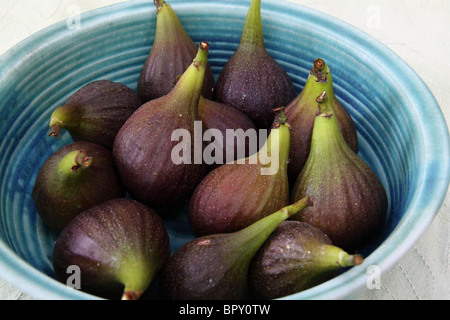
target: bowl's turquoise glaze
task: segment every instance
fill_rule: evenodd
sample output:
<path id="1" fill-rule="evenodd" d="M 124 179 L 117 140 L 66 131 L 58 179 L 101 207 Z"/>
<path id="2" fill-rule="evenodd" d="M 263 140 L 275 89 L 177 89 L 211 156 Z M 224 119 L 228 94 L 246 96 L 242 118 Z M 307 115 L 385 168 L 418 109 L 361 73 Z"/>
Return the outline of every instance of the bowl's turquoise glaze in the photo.
<path id="1" fill-rule="evenodd" d="M 441 206 L 449 184 L 449 133 L 441 111 L 432 94 L 416 73 L 397 56 L 378 41 L 349 25 L 314 10 L 280 1 L 273 3 L 263 0 L 262 13 L 266 48 L 287 71 L 300 93 L 315 58 L 323 58 L 331 68 L 336 94 L 356 122 L 360 145 L 360 156 L 370 164 L 386 187 L 390 206 L 384 229 L 363 252 L 366 258 L 364 263 L 317 287 L 286 297 L 290 299 L 330 299 L 351 298 L 366 285 L 368 266 L 375 265 L 382 271 L 387 270 L 407 252 L 424 232 Z M 52 111 L 84 84 L 97 79 L 106 79 L 121 82 L 135 90 L 140 71 L 152 45 L 156 18 L 153 2 L 145 0 L 126 2 L 86 13 L 81 16 L 81 28 L 70 27 L 63 21 L 33 35 L 6 52 L 0 59 L 0 276 L 33 297 L 41 299 L 88 299 L 97 297 L 67 287 L 52 278 L 51 253 L 55 236 L 42 224 L 33 207 L 31 192 L 37 171 L 49 155 L 71 140 L 66 131 L 59 140 L 46 136 L 49 132 L 48 122 Z M 209 61 L 216 76 L 238 45 L 249 1 L 191 1 L 171 0 L 172 5 L 187 31 L 196 42 L 210 41 Z M 173 250 L 192 236 L 184 224 L 169 223 Z"/>

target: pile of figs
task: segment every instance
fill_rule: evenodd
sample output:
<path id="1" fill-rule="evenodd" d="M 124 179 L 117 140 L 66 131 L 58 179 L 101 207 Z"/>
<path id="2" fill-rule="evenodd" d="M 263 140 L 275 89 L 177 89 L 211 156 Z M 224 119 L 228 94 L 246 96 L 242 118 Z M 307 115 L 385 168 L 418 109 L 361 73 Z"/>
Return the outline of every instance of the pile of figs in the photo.
<path id="1" fill-rule="evenodd" d="M 259 0 L 251 0 L 238 48 L 225 65 L 216 82 L 208 62 L 209 44 L 206 40 L 197 45 L 191 40 L 170 5 L 161 0 L 155 0 L 157 19 L 154 42 L 140 74 L 136 92 L 123 84 L 103 79 L 94 81 L 82 87 L 51 114 L 49 136 L 58 137 L 65 129 L 74 141 L 50 155 L 38 172 L 32 195 L 36 210 L 42 220 L 57 236 L 52 256 L 55 278 L 66 284 L 69 266 L 79 266 L 81 290 L 106 298 L 134 300 L 146 297 L 162 299 L 271 299 L 286 296 L 310 288 L 336 276 L 346 268 L 361 264 L 364 259 L 358 252 L 376 235 L 385 220 L 388 204 L 385 189 L 371 168 L 358 155 L 357 133 L 351 116 L 335 96 L 330 69 L 322 58 L 311 62 L 311 70 L 303 89 L 298 94 L 286 71 L 265 51 Z M 184 207 L 185 220 L 194 238 L 172 252 L 166 222 Z"/>

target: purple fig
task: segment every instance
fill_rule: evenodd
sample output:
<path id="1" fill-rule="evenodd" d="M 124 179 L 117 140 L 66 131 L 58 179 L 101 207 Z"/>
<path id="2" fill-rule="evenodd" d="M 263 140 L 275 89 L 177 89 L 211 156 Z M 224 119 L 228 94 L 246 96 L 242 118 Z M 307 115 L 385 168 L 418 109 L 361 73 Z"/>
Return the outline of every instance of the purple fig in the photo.
<path id="1" fill-rule="evenodd" d="M 312 198 L 315 204 L 314 208 L 308 208 L 294 219 L 306 222 L 322 230 L 332 241 L 335 245 L 347 250 L 359 250 L 376 234 L 384 222 L 388 207 L 388 199 L 384 186 L 370 166 L 351 149 L 345 141 L 328 95 L 324 93 L 320 95 L 319 103 L 320 111 L 315 118 L 311 144 L 311 149 L 308 159 L 291 191 L 291 201 L 302 198 L 306 193 Z"/>
<path id="2" fill-rule="evenodd" d="M 264 44 L 261 16 L 261 0 L 252 0 L 249 8 L 241 37 L 240 43 L 236 51 L 224 66 L 217 80 L 215 91 L 215 100 L 237 108 L 243 112 L 252 119 L 258 128 L 269 128 L 275 118 L 272 112 L 274 108 L 284 107 L 295 98 L 296 94 L 295 88 L 287 73 L 281 66 L 267 51 Z"/>
<path id="3" fill-rule="evenodd" d="M 153 282 L 168 259 L 170 255 L 169 236 L 161 218 L 150 208 L 134 200 L 123 198 L 110 200 L 86 210 L 71 221 L 58 237 L 54 247 L 52 259 L 56 277 L 60 282 L 68 283 L 68 267 L 73 266 L 79 267 L 79 289 L 105 298 L 129 300 L 135 300 L 140 298 Z"/>
<path id="4" fill-rule="evenodd" d="M 188 217 L 191 228 L 197 236 L 209 234 L 234 232 L 247 226 L 268 215 L 289 203 L 289 191 L 287 173 L 287 164 L 290 138 L 289 126 L 285 123 L 284 112 L 280 109 L 277 118 L 278 125 L 272 129 L 263 147 L 256 153 L 246 158 L 227 163 L 211 171 L 200 183 L 193 194 L 190 200 Z"/>
<path id="5" fill-rule="evenodd" d="M 223 139 L 219 141 L 213 141 L 214 146 L 218 146 L 213 150 L 217 149 L 221 151 L 221 155 L 214 154 L 214 163 L 211 164 L 213 168 L 230 161 L 238 160 L 249 156 L 257 151 L 257 139 L 253 140 L 255 150 L 252 152 L 251 139 L 247 134 L 257 133 L 257 127 L 250 118 L 236 108 L 202 97 L 200 97 L 198 109 L 199 118 L 202 122 L 206 129 L 214 129 L 219 131 L 220 135 Z"/>
<path id="6" fill-rule="evenodd" d="M 111 149 L 116 135 L 120 128 L 136 109 L 141 106 L 141 101 L 135 92 L 124 84 L 107 80 L 98 80 L 89 83 L 72 94 L 65 104 L 55 109 L 51 116 L 49 125 L 51 129 L 50 134 L 58 138 L 62 129 L 66 129 L 70 134 L 74 141 L 79 141 L 81 140 L 95 143 Z"/>
<path id="7" fill-rule="evenodd" d="M 274 299 L 286 296 L 305 290 L 322 283 L 340 274 L 345 267 L 350 267 L 361 264 L 365 259 L 359 254 L 350 254 L 338 247 L 334 246 L 329 238 L 319 229 L 301 221 L 283 221 L 263 244 L 252 260 L 249 269 L 249 284 L 253 297 L 257 299 Z"/>
<path id="8" fill-rule="evenodd" d="M 111 151 L 99 145 L 83 141 L 77 141 L 61 148 L 51 155 L 44 163 L 38 172 L 32 192 L 35 208 L 42 220 L 46 224 L 55 232 L 59 232 L 77 215 L 95 205 L 111 199 L 125 196 L 125 190 L 120 180 L 115 167 Z"/>
<path id="9" fill-rule="evenodd" d="M 221 300 L 246 299 L 248 291 L 247 278 L 249 265 L 254 255 L 280 223 L 307 207 L 313 205 L 310 198 L 306 197 L 291 205 L 284 207 L 241 230 L 236 232 L 209 235 L 198 238 L 185 244 L 172 255 L 163 269 L 160 280 L 160 296 L 164 299 L 189 300 Z"/>
<path id="10" fill-rule="evenodd" d="M 186 32 L 172 7 L 163 0 L 155 0 L 154 3 L 157 9 L 157 15 L 155 36 L 152 48 L 143 66 L 138 82 L 137 93 L 144 103 L 168 94 L 176 84 L 178 76 L 182 75 L 192 62 L 196 55 L 198 47 Z M 213 73 L 208 63 L 206 63 L 204 82 L 202 93 L 203 97 L 212 98 L 215 84 Z"/>
<path id="11" fill-rule="evenodd" d="M 292 185 L 294 183 L 306 161 L 311 147 L 311 139 L 315 117 L 318 107 L 318 103 L 316 100 L 322 92 L 326 91 L 331 109 L 336 117 L 345 140 L 351 149 L 356 153 L 358 152 L 358 145 L 356 128 L 350 115 L 335 96 L 330 68 L 325 63 L 323 59 L 316 59 L 306 83 L 303 89 L 297 97 L 286 106 L 286 116 L 291 127 L 291 139 L 290 160 L 288 168 L 289 178 Z"/>
<path id="12" fill-rule="evenodd" d="M 203 83 L 209 47 L 208 42 L 201 42 L 199 48 L 198 53 L 194 61 L 184 73 L 170 93 L 160 98 L 152 100 L 142 105 L 126 122 L 117 135 L 114 145 L 113 152 L 118 171 L 127 191 L 131 196 L 155 209 L 164 209 L 182 204 L 187 200 L 201 180 L 207 174 L 207 167 L 205 163 L 196 160 L 195 127 L 195 122 L 198 118 L 198 104 Z M 172 136 L 178 132 L 189 134 L 184 141 L 179 142 Z M 175 150 L 180 144 L 183 148 L 180 156 Z"/>

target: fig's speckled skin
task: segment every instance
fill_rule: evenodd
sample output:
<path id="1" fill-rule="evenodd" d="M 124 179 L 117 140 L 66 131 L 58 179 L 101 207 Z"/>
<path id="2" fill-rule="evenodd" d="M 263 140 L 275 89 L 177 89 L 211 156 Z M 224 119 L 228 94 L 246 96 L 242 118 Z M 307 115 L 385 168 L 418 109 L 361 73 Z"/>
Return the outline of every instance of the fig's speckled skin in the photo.
<path id="1" fill-rule="evenodd" d="M 179 76 L 182 75 L 192 62 L 196 55 L 198 47 L 186 32 L 171 6 L 163 1 L 154 1 L 157 8 L 157 20 L 154 43 L 141 71 L 140 76 L 138 81 L 137 92 L 143 103 L 158 98 L 167 94 L 172 90 L 176 83 Z M 202 95 L 207 98 L 212 98 L 214 93 L 215 80 L 210 66 L 207 63 L 206 68 Z"/>
<path id="2" fill-rule="evenodd" d="M 272 129 L 267 141 L 278 145 L 279 157 L 279 168 L 274 174 L 262 174 L 261 170 L 264 166 L 261 160 L 261 150 L 248 158 L 225 164 L 211 171 L 201 182 L 196 189 L 190 200 L 189 207 L 189 219 L 190 225 L 196 235 L 234 232 L 251 224 L 288 204 L 289 200 L 289 190 L 287 174 L 287 158 L 289 150 L 289 128 L 283 125 L 276 129 Z M 274 138 L 275 131 L 279 131 L 279 139 Z"/>
<path id="3" fill-rule="evenodd" d="M 198 161 L 196 156 L 195 131 L 195 122 L 198 118 L 198 104 L 203 83 L 209 44 L 202 42 L 195 62 L 191 64 L 169 94 L 143 104 L 126 122 L 118 133 L 114 144 L 113 151 L 116 166 L 127 191 L 136 199 L 155 209 L 163 210 L 184 204 L 200 181 L 207 174 L 207 166 L 202 160 Z M 174 157 L 173 149 L 180 144 L 187 147 L 175 155 L 177 158 L 181 152 L 186 158 L 179 162 Z M 183 135 L 187 133 L 188 137 L 184 136 L 172 138 L 173 134 L 182 131 Z M 202 146 L 201 135 L 200 137 L 200 156 Z"/>
<path id="4" fill-rule="evenodd" d="M 125 122 L 141 105 L 141 101 L 135 92 L 124 84 L 107 80 L 97 80 L 87 84 L 75 92 L 67 101 L 64 105 L 58 108 L 53 112 L 50 126 L 52 130 L 51 134 L 58 136 L 60 129 L 66 129 L 70 134 L 74 141 L 87 141 L 99 144 L 111 150 L 116 134 Z M 54 124 L 59 122 L 52 118 L 55 117 L 63 122 L 60 128 L 51 127 Z"/>
<path id="5" fill-rule="evenodd" d="M 107 149 L 99 145 L 93 143 L 82 141 L 77 141 L 61 148 L 54 153 L 47 159 L 39 170 L 36 178 L 32 194 L 35 207 L 41 218 L 54 232 L 59 232 L 77 215 L 93 206 L 108 200 L 125 196 L 125 190 L 115 168 L 112 152 Z M 92 161 L 89 167 L 85 168 L 79 168 L 76 173 L 68 168 L 69 174 L 62 173 L 58 166 L 61 160 L 69 153 L 76 150 L 84 150 L 87 156 L 91 157 Z"/>
<path id="6" fill-rule="evenodd" d="M 338 120 L 339 126 L 346 142 L 352 150 L 356 153 L 358 152 L 358 144 L 356 127 L 349 113 L 343 106 L 335 96 L 330 69 L 325 64 L 322 59 L 318 59 L 314 62 L 322 68 L 321 70 L 315 70 L 316 66 L 313 67 L 305 85 L 300 94 L 287 105 L 285 111 L 288 122 L 291 126 L 291 139 L 290 160 L 288 170 L 289 178 L 292 186 L 295 182 L 308 157 L 311 146 L 311 140 L 314 122 L 319 106 L 316 100 L 319 95 L 325 90 L 330 107 Z"/>
<path id="7" fill-rule="evenodd" d="M 355 250 L 359 249 L 374 236 L 384 222 L 387 213 L 388 201 L 385 189 L 378 177 L 368 164 L 359 157 L 346 143 L 339 128 L 336 117 L 332 114 L 323 113 L 315 118 L 310 155 L 292 190 L 291 202 L 299 199 L 306 194 L 310 195 L 314 202 L 314 207 L 308 208 L 301 215 L 293 218 L 308 223 L 322 230 L 332 240 L 334 244 L 347 250 Z"/>
<path id="8" fill-rule="evenodd" d="M 163 299 L 190 300 L 225 300 L 246 299 L 248 295 L 248 268 L 252 258 L 264 242 L 280 223 L 312 204 L 310 198 L 305 198 L 291 205 L 281 208 L 269 215 L 241 230 L 236 232 L 202 236 L 186 243 L 172 255 L 163 269 L 160 279 L 160 295 Z"/>
<path id="9" fill-rule="evenodd" d="M 224 139 L 220 143 L 222 147 L 222 156 L 220 163 L 214 163 L 210 166 L 214 168 L 227 162 L 227 156 L 229 152 L 233 151 L 234 157 L 229 157 L 231 161 L 247 157 L 251 155 L 250 140 L 249 138 L 241 139 L 240 138 L 245 136 L 236 131 L 240 129 L 245 133 L 249 129 L 258 134 L 257 127 L 250 118 L 236 108 L 202 97 L 200 97 L 198 109 L 199 117 L 205 129 L 214 129 L 219 131 Z M 228 130 L 231 130 L 236 133 L 235 138 L 227 140 Z M 219 141 L 212 141 L 218 146 Z M 227 151 L 227 145 L 230 151 Z M 241 152 L 243 156 L 240 156 Z"/>
<path id="10" fill-rule="evenodd" d="M 269 128 L 274 119 L 273 109 L 284 107 L 296 97 L 296 91 L 294 85 L 286 72 L 278 62 L 269 54 L 264 45 L 260 8 L 261 0 L 252 0 L 249 8 L 238 48 L 224 66 L 217 80 L 215 91 L 215 100 L 237 108 L 251 118 L 258 128 Z"/>
<path id="11" fill-rule="evenodd" d="M 241 45 L 224 67 L 217 81 L 215 92 L 215 100 L 234 107 L 245 113 L 260 128 L 268 128 L 272 123 L 274 119 L 273 109 L 286 106 L 296 97 L 296 91 L 290 79 L 284 70 L 268 53 L 265 48 L 248 45 Z"/>
<path id="12" fill-rule="evenodd" d="M 319 229 L 301 221 L 283 221 L 264 243 L 253 258 L 249 268 L 249 284 L 253 296 L 258 299 L 273 299 L 282 297 L 302 291 L 324 282 L 339 274 L 344 267 L 354 266 L 362 263 L 364 259 L 359 255 L 351 255 L 340 248 L 334 246 L 330 239 Z"/>
<path id="13" fill-rule="evenodd" d="M 88 210 L 79 215 L 65 228 L 56 241 L 52 257 L 54 269 L 57 279 L 65 283 L 71 274 L 67 272 L 69 266 L 78 266 L 80 271 L 80 289 L 87 292 L 109 298 L 131 297 L 137 298 L 146 290 L 168 259 L 170 255 L 169 236 L 161 218 L 150 208 L 132 199 L 121 198 L 107 201 Z"/>

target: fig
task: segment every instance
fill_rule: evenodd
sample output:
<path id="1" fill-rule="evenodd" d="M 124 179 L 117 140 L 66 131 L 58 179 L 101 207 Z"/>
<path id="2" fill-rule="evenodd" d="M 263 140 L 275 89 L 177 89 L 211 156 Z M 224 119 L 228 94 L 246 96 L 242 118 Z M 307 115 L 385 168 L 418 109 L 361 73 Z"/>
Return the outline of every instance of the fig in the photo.
<path id="1" fill-rule="evenodd" d="M 214 100 L 234 107 L 242 111 L 253 120 L 257 127 L 266 129 L 270 127 L 274 119 L 272 111 L 275 108 L 284 107 L 296 97 L 296 91 L 294 85 L 284 69 L 267 51 L 264 44 L 261 16 L 261 0 L 252 0 L 248 10 L 239 45 L 237 49 L 224 66 L 217 80 Z"/>
<path id="2" fill-rule="evenodd" d="M 189 197 L 207 172 L 207 165 L 196 155 L 199 148 L 201 157 L 203 142 L 195 143 L 198 139 L 195 130 L 195 121 L 198 121 L 198 105 L 204 77 L 209 47 L 208 42 L 201 42 L 197 55 L 193 62 L 180 78 L 169 94 L 145 103 L 127 120 L 116 136 L 113 151 L 116 166 L 126 189 L 132 197 L 161 212 L 166 209 L 171 209 L 184 203 Z"/>
<path id="3" fill-rule="evenodd" d="M 319 229 L 301 221 L 283 221 L 264 243 L 255 255 L 249 266 L 249 286 L 253 297 L 257 299 L 276 299 L 305 290 L 331 279 L 341 273 L 344 268 L 359 265 L 365 260 L 360 254 L 350 254 L 338 247 L 334 246 L 329 238 Z"/>
<path id="4" fill-rule="evenodd" d="M 196 55 L 197 51 L 197 46 L 184 29 L 176 13 L 169 4 L 162 0 L 154 0 L 157 15 L 155 35 L 153 44 L 142 69 L 138 80 L 137 91 L 139 96 L 144 103 L 168 94 L 176 84 L 178 76 L 182 75 L 192 62 Z M 207 98 L 212 98 L 213 96 L 215 81 L 211 68 L 207 62 L 205 65 L 205 74 L 202 95 Z"/>
<path id="5" fill-rule="evenodd" d="M 294 217 L 294 219 L 306 222 L 322 230 L 331 240 L 335 245 L 346 250 L 358 250 L 372 238 L 381 227 L 387 214 L 388 202 L 386 191 L 378 177 L 369 165 L 351 149 L 345 141 L 327 94 L 325 92 L 320 95 L 319 104 L 320 110 L 315 118 L 311 143 L 311 150 L 306 163 L 292 189 L 291 201 L 302 198 L 306 193 L 312 198 L 315 204 L 314 208 L 308 208 L 299 216 Z"/>
<path id="6" fill-rule="evenodd" d="M 195 190 L 190 200 L 188 215 L 188 220 L 192 230 L 198 236 L 209 234 L 235 232 L 257 221 L 289 203 L 289 190 L 287 174 L 287 163 L 289 151 L 290 136 L 289 127 L 285 120 L 284 113 L 281 107 L 277 112 L 277 120 L 262 148 L 256 153 L 244 159 L 229 162 L 211 171 L 200 183 Z"/>
<path id="7" fill-rule="evenodd" d="M 39 168 L 33 188 L 32 193 L 35 208 L 41 219 L 53 231 L 58 233 L 77 215 L 93 206 L 114 198 L 124 197 L 126 193 L 115 168 L 112 152 L 101 145 L 84 141 L 77 141 L 62 147 L 46 159 L 43 165 Z"/>
<path id="8" fill-rule="evenodd" d="M 352 117 L 335 96 L 330 68 L 325 64 L 324 60 L 319 58 L 315 60 L 313 68 L 311 70 L 305 85 L 303 89 L 297 97 L 286 106 L 286 116 L 291 127 L 291 139 L 290 160 L 288 168 L 289 177 L 292 185 L 297 178 L 307 159 L 311 146 L 311 139 L 314 122 L 318 106 L 316 99 L 325 90 L 328 97 L 328 101 L 332 110 L 336 117 L 345 140 L 351 149 L 357 154 L 358 150 L 357 131 Z"/>
<path id="9" fill-rule="evenodd" d="M 205 98 L 201 96 L 199 101 L 198 112 L 199 117 L 206 129 L 218 130 L 217 139 L 212 142 L 214 148 L 213 151 L 218 151 L 211 157 L 216 161 L 211 161 L 210 166 L 214 168 L 227 162 L 236 160 L 247 157 L 256 152 L 256 144 L 252 150 L 250 135 L 257 132 L 257 127 L 250 118 L 236 108 Z M 257 138 L 253 143 L 258 144 Z"/>
<path id="10" fill-rule="evenodd" d="M 243 229 L 237 232 L 208 235 L 189 241 L 174 253 L 163 268 L 160 279 L 159 293 L 162 299 L 185 300 L 224 300 L 245 299 L 248 295 L 247 275 L 250 262 L 258 250 L 277 226 L 286 219 L 307 207 L 313 205 L 308 197 L 290 205 L 284 207 Z"/>
<path id="11" fill-rule="evenodd" d="M 49 136 L 59 137 L 62 129 L 66 129 L 74 141 L 85 141 L 95 143 L 103 146 L 111 150 L 116 135 L 120 128 L 136 109 L 141 106 L 141 101 L 135 92 L 124 84 L 107 80 L 96 80 L 85 85 L 71 95 L 64 105 L 57 108 L 53 111 L 49 125 L 51 129 Z"/>
<path id="12" fill-rule="evenodd" d="M 110 200 L 86 210 L 75 218 L 68 224 L 57 238 L 53 251 L 52 259 L 56 278 L 66 284 L 69 276 L 67 271 L 70 266 L 76 266 L 79 271 L 79 289 L 91 294 L 110 299 L 138 300 L 154 281 L 170 255 L 169 236 L 161 218 L 151 209 L 138 201 L 126 198 L 119 198 Z"/>

